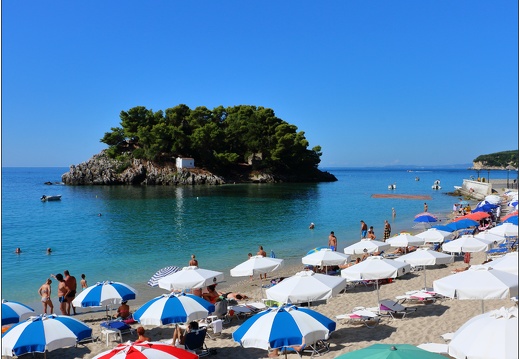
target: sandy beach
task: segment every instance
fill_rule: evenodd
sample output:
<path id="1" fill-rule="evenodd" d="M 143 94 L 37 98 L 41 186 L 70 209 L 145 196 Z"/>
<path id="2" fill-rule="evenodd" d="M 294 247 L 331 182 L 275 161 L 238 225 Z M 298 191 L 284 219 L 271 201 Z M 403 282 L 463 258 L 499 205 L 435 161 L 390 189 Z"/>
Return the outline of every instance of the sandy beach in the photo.
<path id="1" fill-rule="evenodd" d="M 363 348 L 375 343 L 403 343 L 417 345 L 428 342 L 443 343 L 442 334 L 455 331 L 470 318 L 481 313 L 481 302 L 476 300 L 466 300 L 448 299 L 429 304 L 405 304 L 406 306 L 417 307 L 416 312 L 407 314 L 404 319 L 385 318 L 374 328 L 368 328 L 363 325 L 334 319 L 336 315 L 348 313 L 356 306 L 372 307 L 377 304 L 376 288 L 359 286 L 329 300 L 326 304 L 314 305 L 311 308 L 337 321 L 337 327 L 330 337 L 330 352 L 322 355 L 323 359 L 334 358 L 340 354 Z M 91 358 L 100 353 L 116 346 L 117 342 L 111 338 L 108 347 L 105 338 L 100 335 L 100 323 L 103 319 L 104 312 L 96 311 L 75 316 L 92 327 L 94 336 L 99 336 L 101 340 L 71 348 L 64 348 L 47 353 L 47 358 Z M 206 338 L 206 345 L 217 350 L 217 354 L 211 356 L 221 358 L 267 358 L 267 351 L 253 348 L 243 348 L 232 340 L 232 333 L 244 322 L 235 318 L 230 323 L 225 325 L 222 333 L 214 339 Z M 424 282 L 423 271 L 408 274 L 380 287 L 381 299 L 386 298 L 393 299 L 407 291 L 422 288 Z M 222 285 L 221 291 L 236 291 L 248 295 L 251 299 L 241 302 L 245 303 L 260 300 L 259 278 L 251 282 L 247 280 Z M 427 285 L 431 286 L 433 280 L 449 275 L 456 268 L 464 266 L 461 256 L 453 263 L 427 269 Z M 170 339 L 173 333 L 173 325 L 157 327 L 146 327 L 148 336 L 154 341 Z M 283 276 L 289 276 L 301 270 L 302 266 L 288 266 L 270 274 L 267 279 Z M 514 305 L 510 300 L 488 300 L 484 303 L 486 311 Z M 481 264 L 485 259 L 485 253 L 472 254 L 471 264 Z M 135 340 L 137 336 L 128 334 L 123 336 L 124 341 Z M 140 304 L 135 302 L 131 306 L 132 311 L 136 310 Z M 292 353 L 288 357 L 298 358 L 297 354 Z M 146 295 L 142 295 L 140 300 L 145 301 Z M 133 324 L 134 329 L 140 325 Z"/>

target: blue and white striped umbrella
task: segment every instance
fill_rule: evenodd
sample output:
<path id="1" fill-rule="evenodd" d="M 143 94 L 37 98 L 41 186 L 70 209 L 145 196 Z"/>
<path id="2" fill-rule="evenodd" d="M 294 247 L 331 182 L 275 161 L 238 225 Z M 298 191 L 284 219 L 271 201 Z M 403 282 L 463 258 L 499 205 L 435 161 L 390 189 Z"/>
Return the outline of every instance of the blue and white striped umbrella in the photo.
<path id="1" fill-rule="evenodd" d="M 157 297 L 147 302 L 134 312 L 133 318 L 143 325 L 154 325 L 158 326 L 166 324 L 177 323 L 184 323 L 205 318 L 211 313 L 215 311 L 215 306 L 209 302 L 199 297 L 189 294 L 181 293 L 183 294 L 165 294 Z"/>
<path id="2" fill-rule="evenodd" d="M 103 282 L 99 282 L 94 285 L 89 287 L 84 290 L 71 302 L 74 307 L 89 307 L 104 306 L 112 304 L 119 304 L 123 301 L 131 300 L 136 298 L 137 292 L 135 289 L 123 283 L 108 281 Z"/>
<path id="3" fill-rule="evenodd" d="M 154 287 L 158 286 L 158 280 L 169 275 L 174 273 L 182 269 L 176 266 L 168 266 L 166 267 L 161 269 L 154 274 L 147 283 L 150 286 Z"/>
<path id="4" fill-rule="evenodd" d="M 13 353 L 18 356 L 26 353 L 52 351 L 56 349 L 76 345 L 77 340 L 81 340 L 92 336 L 92 329 L 77 319 L 67 316 L 45 315 L 31 317 L 25 321 L 14 325 L 2 335 L 2 355 L 13 356 Z"/>
<path id="5" fill-rule="evenodd" d="M 263 349 L 273 348 L 280 348 L 302 344 L 302 339 L 308 344 L 327 339 L 332 331 L 336 329 L 336 323 L 327 317 L 317 312 L 304 308 L 288 305 L 278 308 L 272 308 L 255 315 L 243 323 L 232 335 L 234 341 L 239 343 L 245 348 L 251 347 Z"/>
<path id="6" fill-rule="evenodd" d="M 13 301 L 2 300 L 1 310 L 2 312 L 1 326 L 2 325 L 17 323 L 21 320 L 25 319 L 33 313 L 34 313 L 34 309 L 31 308 L 21 303 Z"/>

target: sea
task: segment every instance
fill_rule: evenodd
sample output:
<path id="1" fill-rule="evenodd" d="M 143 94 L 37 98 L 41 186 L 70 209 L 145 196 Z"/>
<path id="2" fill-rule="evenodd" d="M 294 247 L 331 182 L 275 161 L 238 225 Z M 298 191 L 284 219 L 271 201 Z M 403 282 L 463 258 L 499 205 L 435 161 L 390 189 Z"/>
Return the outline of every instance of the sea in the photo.
<path id="1" fill-rule="evenodd" d="M 36 305 L 34 309 L 42 311 L 37 291 L 50 275 L 68 270 L 79 280 L 81 274 L 85 274 L 89 285 L 108 280 L 125 283 L 137 288 L 147 288 L 159 295 L 165 292 L 161 289 L 147 287 L 146 283 L 157 270 L 167 266 L 187 266 L 191 255 L 195 254 L 200 267 L 223 272 L 226 280 L 233 281 L 229 274 L 230 269 L 246 260 L 249 252 L 256 254 L 260 246 L 288 264 L 301 264 L 301 258 L 314 248 L 327 245 L 329 232 L 335 231 L 339 251 L 360 239 L 360 219 L 374 228 L 377 239 L 382 238 L 384 221 L 388 220 L 392 226 L 392 234 L 413 230 L 415 215 L 422 212 L 426 201 L 429 211 L 444 220 L 458 198 L 449 194 L 467 178 L 476 177 L 475 171 L 464 169 L 440 169 L 322 168 L 336 176 L 339 181 L 330 183 L 232 184 L 216 186 L 66 186 L 61 184 L 61 175 L 67 172 L 68 168 L 37 168 L 3 167 L 1 178 L 1 298 Z M 372 198 L 372 194 L 398 194 L 432 196 L 429 200 L 415 199 Z M 42 195 L 62 195 L 61 201 L 41 202 Z M 491 178 L 506 178 L 506 172 L 491 171 Z M 441 180 L 441 190 L 433 190 L 432 186 L 435 180 Z M 53 281 L 53 298 L 56 294 L 57 282 Z M 396 183 L 396 190 L 389 190 L 387 185 Z M 14 254 L 18 246 L 23 253 Z M 312 221 L 316 228 L 308 229 Z M 397 214 L 392 217 L 392 207 Z M 47 255 L 46 248 L 53 250 Z"/>

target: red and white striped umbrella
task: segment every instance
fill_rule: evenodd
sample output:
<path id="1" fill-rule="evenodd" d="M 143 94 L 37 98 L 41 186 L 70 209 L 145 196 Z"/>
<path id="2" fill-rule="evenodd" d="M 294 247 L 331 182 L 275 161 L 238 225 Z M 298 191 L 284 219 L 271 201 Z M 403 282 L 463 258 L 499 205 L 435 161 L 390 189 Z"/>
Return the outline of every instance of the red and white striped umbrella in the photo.
<path id="1" fill-rule="evenodd" d="M 176 347 L 172 345 L 158 342 L 148 342 L 134 343 L 128 342 L 120 344 L 112 349 L 99 354 L 92 359 L 106 359 L 110 358 L 117 359 L 172 359 L 176 358 L 181 359 L 197 359 L 198 355 Z"/>

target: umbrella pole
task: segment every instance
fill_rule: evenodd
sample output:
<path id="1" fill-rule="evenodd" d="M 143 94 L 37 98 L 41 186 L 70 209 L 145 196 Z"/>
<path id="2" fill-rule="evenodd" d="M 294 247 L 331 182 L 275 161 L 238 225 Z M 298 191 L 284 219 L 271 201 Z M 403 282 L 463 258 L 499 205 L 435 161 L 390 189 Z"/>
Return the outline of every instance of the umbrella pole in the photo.
<path id="1" fill-rule="evenodd" d="M 426 267 L 424 264 L 423 268 L 424 274 L 424 290 L 427 290 L 427 286 L 426 275 Z"/>
<path id="2" fill-rule="evenodd" d="M 379 287 L 379 279 L 376 279 L 377 298 L 377 302 L 378 314 L 381 314 L 380 308 L 380 304 Z"/>

